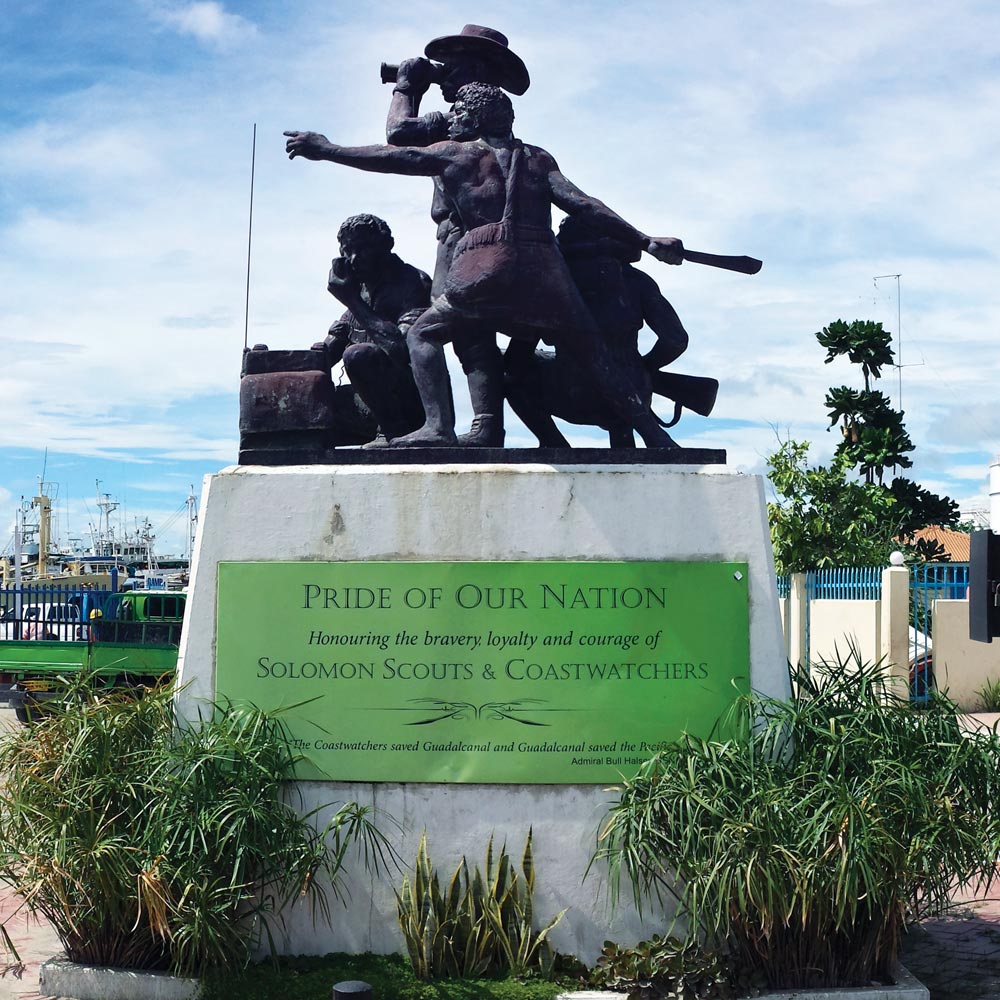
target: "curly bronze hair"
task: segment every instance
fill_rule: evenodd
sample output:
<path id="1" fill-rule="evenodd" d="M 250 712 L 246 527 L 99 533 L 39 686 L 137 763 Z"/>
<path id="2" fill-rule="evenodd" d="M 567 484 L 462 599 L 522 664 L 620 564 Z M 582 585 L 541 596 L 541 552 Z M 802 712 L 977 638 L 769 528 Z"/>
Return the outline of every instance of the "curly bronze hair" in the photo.
<path id="1" fill-rule="evenodd" d="M 479 128 L 483 133 L 498 134 L 510 131 L 515 117 L 512 104 L 506 93 L 500 87 L 478 82 L 464 85 L 457 91 L 456 102 L 460 102 L 472 112 Z"/>
<path id="2" fill-rule="evenodd" d="M 370 233 L 392 245 L 394 241 L 391 231 L 387 223 L 380 218 L 369 213 L 362 213 L 348 218 L 341 225 L 337 234 L 338 242 L 342 242 L 346 239 L 362 233 Z"/>

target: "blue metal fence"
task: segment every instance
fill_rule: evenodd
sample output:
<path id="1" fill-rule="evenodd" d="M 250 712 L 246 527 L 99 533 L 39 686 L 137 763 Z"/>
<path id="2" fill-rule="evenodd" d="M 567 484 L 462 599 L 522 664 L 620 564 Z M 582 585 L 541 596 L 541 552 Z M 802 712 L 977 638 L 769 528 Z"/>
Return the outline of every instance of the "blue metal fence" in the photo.
<path id="1" fill-rule="evenodd" d="M 87 626 L 94 608 L 101 608 L 115 590 L 116 578 L 112 578 L 112 587 L 88 586 L 82 588 L 79 584 L 31 583 L 20 586 L 0 587 L 0 639 L 14 640 L 37 639 L 82 640 L 88 637 Z"/>
<path id="2" fill-rule="evenodd" d="M 817 570 L 806 572 L 806 599 L 880 600 L 882 591 L 882 567 L 868 566 L 866 567 L 841 567 Z"/>
<path id="3" fill-rule="evenodd" d="M 911 566 L 910 589 L 910 632 L 911 644 L 910 675 L 911 699 L 920 702 L 926 701 L 934 687 L 932 622 L 933 601 L 940 599 L 962 600 L 967 597 L 969 578 L 969 563 L 924 563 Z"/>
<path id="4" fill-rule="evenodd" d="M 910 567 L 910 650 L 909 675 L 912 701 L 925 702 L 934 688 L 932 622 L 933 601 L 941 599 L 961 600 L 968 597 L 969 563 L 919 563 Z M 806 655 L 808 659 L 810 639 L 810 603 L 817 599 L 878 600 L 882 598 L 882 567 L 842 567 L 812 571 L 805 573 L 806 609 Z M 777 577 L 778 595 L 786 598 L 790 592 L 790 575 Z"/>

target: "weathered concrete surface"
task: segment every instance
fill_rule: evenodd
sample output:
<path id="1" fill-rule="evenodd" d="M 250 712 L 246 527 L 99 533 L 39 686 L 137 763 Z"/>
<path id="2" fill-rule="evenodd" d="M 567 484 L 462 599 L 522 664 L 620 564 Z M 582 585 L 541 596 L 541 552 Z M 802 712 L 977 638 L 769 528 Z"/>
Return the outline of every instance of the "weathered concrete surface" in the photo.
<path id="1" fill-rule="evenodd" d="M 97 966 L 80 965 L 58 957 L 49 960 L 41 966 L 39 983 L 41 994 L 77 1000 L 195 1000 L 200 988 L 199 979 L 175 977 L 166 973 L 146 972 Z"/>
<path id="2" fill-rule="evenodd" d="M 881 986 L 862 988 L 842 988 L 810 989 L 787 991 L 766 991 L 756 995 L 757 1000 L 929 1000 L 930 993 L 906 968 L 898 967 L 896 975 L 896 984 L 892 986 Z M 560 994 L 557 1000 L 621 1000 L 623 994 L 609 991 L 576 991 Z"/>
<path id="3" fill-rule="evenodd" d="M 759 690 L 782 697 L 788 687 L 762 481 L 714 467 L 668 466 L 551 466 L 527 465 L 336 467 L 234 467 L 207 479 L 179 664 L 180 708 L 192 716 L 214 693 L 217 565 L 222 561 L 297 561 L 394 560 L 403 561 L 617 560 L 746 561 L 749 569 L 751 683 Z M 598 785 L 552 786 L 300 782 L 303 809 L 319 808 L 318 820 L 324 823 L 332 811 L 327 803 L 352 799 L 375 806 L 400 824 L 399 850 L 409 864 L 426 827 L 432 861 L 447 879 L 462 856 L 479 865 L 491 832 L 519 859 L 529 827 L 534 831 L 537 918 L 543 922 L 567 905 L 570 909 L 551 939 L 558 949 L 593 963 L 607 938 L 630 942 L 664 929 L 667 915 L 653 913 L 646 922 L 624 903 L 612 918 L 600 867 L 583 882 L 602 818 L 614 796 Z M 357 863 L 347 910 L 335 910 L 333 930 L 314 926 L 305 907 L 290 913 L 283 948 L 287 953 L 401 951 L 393 888 L 401 877 L 366 879 Z"/>

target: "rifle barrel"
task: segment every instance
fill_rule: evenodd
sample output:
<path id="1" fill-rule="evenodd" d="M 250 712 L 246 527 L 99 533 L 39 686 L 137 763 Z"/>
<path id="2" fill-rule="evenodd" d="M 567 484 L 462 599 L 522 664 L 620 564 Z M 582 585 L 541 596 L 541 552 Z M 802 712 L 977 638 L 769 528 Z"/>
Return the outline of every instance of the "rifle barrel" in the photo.
<path id="1" fill-rule="evenodd" d="M 702 264 L 747 274 L 755 274 L 761 270 L 762 260 L 747 256 L 733 256 L 719 255 L 685 249 L 682 254 L 685 261 Z"/>

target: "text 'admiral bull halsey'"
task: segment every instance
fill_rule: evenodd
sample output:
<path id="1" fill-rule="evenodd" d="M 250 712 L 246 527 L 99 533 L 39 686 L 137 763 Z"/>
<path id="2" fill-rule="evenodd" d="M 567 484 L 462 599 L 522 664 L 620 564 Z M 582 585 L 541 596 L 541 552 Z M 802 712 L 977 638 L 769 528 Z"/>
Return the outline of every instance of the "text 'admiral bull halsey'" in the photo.
<path id="1" fill-rule="evenodd" d="M 600 586 L 582 587 L 563 584 L 539 584 L 533 598 L 522 586 L 481 586 L 471 583 L 462 583 L 450 595 L 451 603 L 465 610 L 483 608 L 491 610 L 509 610 L 533 608 L 571 610 L 646 610 L 656 608 L 665 609 L 667 605 L 667 586 Z M 306 582 L 303 586 L 303 610 L 386 610 L 398 607 L 437 609 L 446 598 L 442 587 L 410 587 L 398 595 L 389 587 L 348 586 L 344 587 L 326 587 Z"/>

